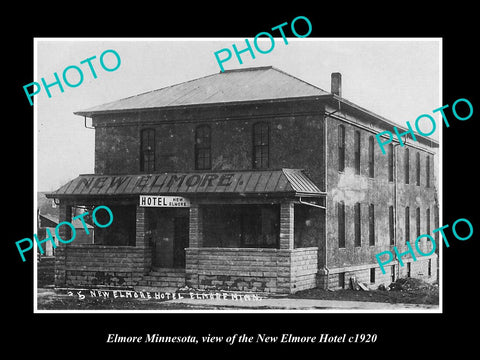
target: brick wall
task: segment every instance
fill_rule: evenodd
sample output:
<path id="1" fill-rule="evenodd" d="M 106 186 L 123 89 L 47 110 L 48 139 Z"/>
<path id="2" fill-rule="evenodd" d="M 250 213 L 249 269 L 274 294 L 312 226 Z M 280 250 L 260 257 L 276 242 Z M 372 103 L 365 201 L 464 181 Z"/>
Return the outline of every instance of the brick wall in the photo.
<path id="1" fill-rule="evenodd" d="M 134 173 L 140 171 L 140 131 L 145 128 L 153 129 L 155 133 L 155 171 L 162 172 L 189 171 L 195 169 L 194 142 L 195 127 L 200 124 L 208 124 L 211 128 L 211 157 L 213 170 L 240 169 L 252 169 L 252 125 L 258 121 L 267 121 L 270 127 L 269 162 L 270 168 L 299 168 L 306 169 L 312 178 L 320 187 L 324 189 L 323 136 L 323 122 L 320 116 L 323 105 L 317 102 L 299 100 L 281 104 L 243 104 L 183 109 L 169 109 L 111 114 L 98 115 L 93 118 L 95 129 L 95 173 L 115 174 Z"/>
<path id="2" fill-rule="evenodd" d="M 125 246 L 75 245 L 77 246 L 69 246 L 64 248 L 65 264 L 65 285 L 70 286 L 94 286 L 101 285 L 115 287 L 129 287 L 137 285 L 145 272 L 144 259 L 144 249 L 140 248 Z"/>
<path id="3" fill-rule="evenodd" d="M 354 266 L 375 262 L 374 255 L 385 250 L 394 251 L 390 239 L 389 207 L 395 205 L 394 181 L 389 181 L 389 168 L 388 155 L 383 154 L 376 140 L 374 142 L 374 177 L 369 177 L 369 138 L 381 130 L 373 128 L 366 129 L 332 118 L 327 118 L 327 186 L 328 190 L 326 218 L 327 248 L 327 267 L 332 268 Z M 417 142 L 410 142 L 405 147 L 396 146 L 397 198 L 396 244 L 401 252 L 406 251 L 405 216 L 405 207 L 410 206 L 410 240 L 413 246 L 417 236 L 415 210 L 420 208 L 420 234 L 430 233 L 434 229 L 436 196 L 434 187 L 436 178 L 432 149 Z M 345 171 L 339 171 L 338 164 L 338 125 L 345 126 Z M 341 200 L 345 204 L 345 247 L 339 248 L 338 233 L 338 210 L 337 205 Z M 361 246 L 355 246 L 355 203 L 360 203 L 360 225 Z M 369 204 L 374 204 L 374 220 L 375 238 L 374 245 L 370 245 L 369 236 Z M 360 131 L 360 174 L 355 171 L 355 131 Z M 410 148 L 409 175 L 409 184 L 405 184 L 405 148 Z M 416 153 L 420 153 L 420 185 L 416 184 Z M 426 155 L 430 155 L 430 187 L 426 182 Z M 361 124 L 362 119 L 350 117 L 348 118 Z M 427 208 L 430 214 L 427 220 Z"/>

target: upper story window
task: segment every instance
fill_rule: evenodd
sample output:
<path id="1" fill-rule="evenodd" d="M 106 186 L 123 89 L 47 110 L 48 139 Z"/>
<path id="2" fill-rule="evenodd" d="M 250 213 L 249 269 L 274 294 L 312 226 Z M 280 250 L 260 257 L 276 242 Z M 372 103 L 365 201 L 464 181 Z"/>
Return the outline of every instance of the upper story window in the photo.
<path id="1" fill-rule="evenodd" d="M 389 181 L 393 181 L 394 179 L 394 160 L 393 145 L 391 144 L 389 144 L 388 149 L 388 179 Z"/>
<path id="2" fill-rule="evenodd" d="M 428 154 L 426 157 L 426 187 L 429 188 L 430 186 L 430 157 Z"/>
<path id="3" fill-rule="evenodd" d="M 370 136 L 369 139 L 368 161 L 369 165 L 369 177 L 373 178 L 374 176 L 374 151 L 375 141 L 373 136 Z"/>
<path id="4" fill-rule="evenodd" d="M 268 123 L 264 122 L 258 122 L 253 125 L 253 169 L 264 169 L 269 167 L 269 127 Z"/>
<path id="5" fill-rule="evenodd" d="M 206 125 L 200 125 L 196 127 L 195 134 L 195 170 L 206 170 L 211 169 L 211 130 L 210 126 Z"/>
<path id="6" fill-rule="evenodd" d="M 416 231 L 417 229 L 416 235 L 418 238 L 421 234 L 421 212 L 419 207 L 417 207 L 416 210 Z"/>
<path id="7" fill-rule="evenodd" d="M 418 151 L 416 154 L 416 185 L 419 186 L 420 186 L 420 171 L 421 167 L 420 160 L 420 154 Z"/>
<path id="8" fill-rule="evenodd" d="M 374 204 L 370 204 L 369 207 L 369 245 L 375 245 L 375 209 Z"/>
<path id="9" fill-rule="evenodd" d="M 155 129 L 142 129 L 141 132 L 140 167 L 140 171 L 151 172 L 155 170 Z"/>
<path id="10" fill-rule="evenodd" d="M 355 174 L 359 175 L 360 173 L 361 159 L 361 135 L 360 131 L 356 130 L 355 132 L 354 143 L 354 152 L 355 170 Z"/>
<path id="11" fill-rule="evenodd" d="M 338 235 L 338 247 L 341 248 L 345 248 L 345 240 L 346 236 L 345 227 L 345 205 L 343 201 L 341 201 L 337 203 L 337 207 Z"/>
<path id="12" fill-rule="evenodd" d="M 410 176 L 409 172 L 410 168 L 410 153 L 408 148 L 405 149 L 404 158 L 404 170 L 405 180 L 405 184 L 409 184 Z"/>
<path id="13" fill-rule="evenodd" d="M 354 240 L 355 246 L 361 246 L 361 204 L 359 203 L 355 203 L 354 210 Z"/>
<path id="14" fill-rule="evenodd" d="M 407 206 L 405 209 L 405 241 L 406 243 L 410 241 L 410 208 Z"/>
<path id="15" fill-rule="evenodd" d="M 345 126 L 343 125 L 339 125 L 338 128 L 338 171 L 339 171 L 343 172 L 345 168 Z"/>
<path id="16" fill-rule="evenodd" d="M 389 231 L 390 245 L 394 245 L 395 241 L 395 227 L 394 210 L 393 206 L 389 206 Z"/>

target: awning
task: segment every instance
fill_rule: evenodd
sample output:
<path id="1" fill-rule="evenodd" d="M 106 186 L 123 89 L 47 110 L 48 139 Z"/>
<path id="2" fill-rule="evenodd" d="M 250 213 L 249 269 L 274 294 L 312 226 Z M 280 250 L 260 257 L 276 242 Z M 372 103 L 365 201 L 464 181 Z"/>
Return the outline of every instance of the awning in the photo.
<path id="1" fill-rule="evenodd" d="M 49 198 L 83 197 L 108 196 L 119 196 L 160 194 L 194 195 L 207 194 L 232 195 L 279 194 L 298 196 L 311 196 L 318 197 L 325 195 L 301 169 L 282 169 L 281 170 L 247 171 L 195 172 L 148 174 L 109 175 L 81 175 L 62 186 L 57 190 L 45 195 Z"/>

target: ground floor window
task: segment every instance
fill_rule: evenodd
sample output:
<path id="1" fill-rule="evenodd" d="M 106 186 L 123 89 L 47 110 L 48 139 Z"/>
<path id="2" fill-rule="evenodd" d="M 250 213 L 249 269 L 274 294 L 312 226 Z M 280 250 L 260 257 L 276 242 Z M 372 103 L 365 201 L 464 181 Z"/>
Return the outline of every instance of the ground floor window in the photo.
<path id="1" fill-rule="evenodd" d="M 113 214 L 113 221 L 110 226 L 103 228 L 95 226 L 94 233 L 94 244 L 114 246 L 135 246 L 136 242 L 136 205 L 107 205 Z M 95 214 L 97 221 L 101 224 L 106 224 L 109 220 L 109 214 L 104 211 L 99 211 Z"/>
<path id="2" fill-rule="evenodd" d="M 202 206 L 203 214 L 203 229 L 204 247 L 218 247 L 235 248 L 239 247 L 248 248 L 279 248 L 279 238 L 280 206 L 276 204 L 274 205 L 214 205 Z"/>
<path id="3" fill-rule="evenodd" d="M 300 204 L 295 204 L 294 211 L 294 248 L 314 247 L 318 246 L 319 241 L 322 237 L 324 232 L 324 210 L 311 206 Z"/>
<path id="4" fill-rule="evenodd" d="M 343 289 L 345 289 L 345 272 L 343 272 L 338 274 L 338 286 Z"/>

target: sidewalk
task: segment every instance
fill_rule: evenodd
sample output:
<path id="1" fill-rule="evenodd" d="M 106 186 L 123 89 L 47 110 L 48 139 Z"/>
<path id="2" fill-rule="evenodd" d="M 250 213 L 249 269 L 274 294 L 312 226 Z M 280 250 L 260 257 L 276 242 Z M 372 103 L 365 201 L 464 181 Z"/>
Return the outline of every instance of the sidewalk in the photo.
<path id="1" fill-rule="evenodd" d="M 327 309 L 336 310 L 384 310 L 397 311 L 405 310 L 432 311 L 439 310 L 439 305 L 411 304 L 396 304 L 376 302 L 352 301 L 327 300 L 307 299 L 277 298 L 263 299 L 255 301 L 245 301 L 226 299 L 228 300 L 204 299 L 195 299 L 186 298 L 180 299 L 169 300 L 168 303 L 185 304 L 192 308 L 198 307 L 200 309 L 218 309 L 245 310 L 323 310 Z"/>
<path id="2" fill-rule="evenodd" d="M 133 297 L 131 295 L 127 298 L 124 290 L 105 290 L 93 292 L 94 296 L 87 289 L 59 289 L 39 288 L 37 295 L 39 309 L 95 310 L 99 309 L 116 310 L 187 310 L 193 311 L 202 310 L 249 311 L 271 311 L 275 312 L 288 311 L 318 311 L 331 310 L 376 312 L 441 312 L 438 305 L 415 304 L 363 301 L 314 299 L 291 298 L 283 297 L 259 298 L 251 294 L 229 293 L 224 296 L 202 298 L 201 294 L 193 297 L 193 293 L 183 293 L 183 296 L 172 298 L 156 298 L 160 294 L 137 291 L 137 296 Z"/>

